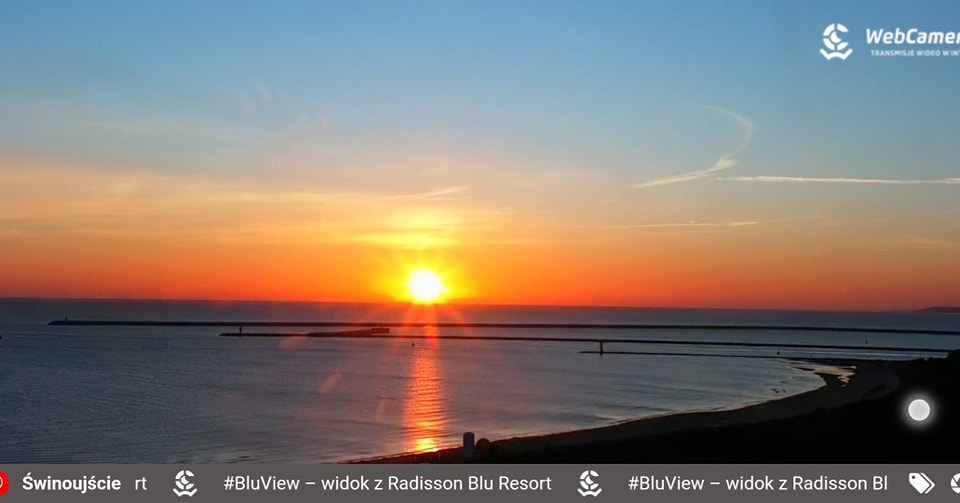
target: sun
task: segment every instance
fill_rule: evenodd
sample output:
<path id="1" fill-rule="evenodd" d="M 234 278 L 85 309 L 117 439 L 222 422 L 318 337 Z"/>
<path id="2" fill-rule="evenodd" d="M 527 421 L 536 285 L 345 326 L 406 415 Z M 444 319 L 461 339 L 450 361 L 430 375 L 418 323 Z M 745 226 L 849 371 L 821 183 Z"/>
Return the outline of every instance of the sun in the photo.
<path id="1" fill-rule="evenodd" d="M 423 304 L 430 304 L 442 302 L 444 297 L 448 290 L 440 276 L 434 271 L 427 269 L 419 269 L 412 271 L 406 282 L 407 292 L 413 302 Z"/>

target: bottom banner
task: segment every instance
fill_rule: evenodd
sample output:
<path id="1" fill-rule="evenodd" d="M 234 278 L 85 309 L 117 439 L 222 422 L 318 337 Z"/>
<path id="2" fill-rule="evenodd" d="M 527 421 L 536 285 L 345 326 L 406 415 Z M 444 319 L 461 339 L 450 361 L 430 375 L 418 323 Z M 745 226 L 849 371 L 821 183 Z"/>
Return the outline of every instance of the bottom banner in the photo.
<path id="1" fill-rule="evenodd" d="M 841 501 L 845 502 L 910 501 L 960 501 L 960 465 L 505 465 L 328 465 L 209 465 L 0 465 L 0 493 L 5 501 L 42 502 L 64 501 L 137 502 L 301 502 L 314 501 L 363 502 L 484 502 L 598 502 L 660 501 L 665 502 L 732 501 Z"/>

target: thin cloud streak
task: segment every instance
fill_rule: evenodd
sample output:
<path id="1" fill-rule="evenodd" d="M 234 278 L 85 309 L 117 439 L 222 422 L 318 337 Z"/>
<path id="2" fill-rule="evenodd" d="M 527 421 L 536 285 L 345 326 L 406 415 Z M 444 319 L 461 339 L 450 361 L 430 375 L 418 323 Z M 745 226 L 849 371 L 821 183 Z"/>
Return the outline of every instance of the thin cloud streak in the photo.
<path id="1" fill-rule="evenodd" d="M 960 184 L 960 178 L 948 178 L 940 179 L 920 180 L 869 178 L 813 177 L 779 176 L 745 176 L 741 177 L 720 177 L 719 180 L 726 181 L 768 183 L 809 183 L 832 184 L 869 184 L 902 185 L 947 184 Z"/>
<path id="2" fill-rule="evenodd" d="M 908 244 L 922 249 L 935 250 L 960 251 L 960 241 L 954 241 L 915 235 L 901 235 L 900 237 L 902 241 Z"/>
<path id="3" fill-rule="evenodd" d="M 450 199 L 450 196 L 463 192 L 466 188 L 462 186 L 450 186 L 431 191 L 393 196 L 389 199 L 402 200 L 445 200 Z"/>
<path id="4" fill-rule="evenodd" d="M 746 117 L 726 109 L 707 105 L 705 108 L 719 114 L 732 118 L 743 127 L 744 133 L 742 141 L 736 149 L 721 156 L 711 168 L 666 177 L 637 185 L 636 188 L 644 188 L 682 183 L 705 178 L 715 178 L 719 173 L 737 166 L 737 161 L 734 156 L 746 149 L 752 139 L 755 129 L 754 123 Z"/>
<path id="5" fill-rule="evenodd" d="M 725 228 L 755 226 L 760 223 L 756 221 L 736 221 L 732 222 L 687 222 L 667 223 L 645 224 L 623 225 L 618 227 L 624 228 L 641 229 L 665 229 L 676 228 L 680 229 L 699 228 Z"/>
<path id="6" fill-rule="evenodd" d="M 638 188 L 643 188 L 681 183 L 699 179 L 711 177 L 725 170 L 732 168 L 737 164 L 734 159 L 727 157 L 722 157 L 711 168 L 663 178 L 637 185 Z"/>

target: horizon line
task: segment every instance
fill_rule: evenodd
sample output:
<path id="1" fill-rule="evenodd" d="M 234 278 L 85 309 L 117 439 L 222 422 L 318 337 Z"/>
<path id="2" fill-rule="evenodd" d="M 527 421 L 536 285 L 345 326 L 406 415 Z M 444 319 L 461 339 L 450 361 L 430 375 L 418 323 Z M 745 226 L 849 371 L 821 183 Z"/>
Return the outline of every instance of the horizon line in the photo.
<path id="1" fill-rule="evenodd" d="M 859 312 L 870 313 L 893 312 L 919 312 L 937 309 L 960 309 L 960 307 L 949 304 L 935 304 L 913 307 L 868 308 L 858 307 L 802 307 L 792 306 L 768 307 L 752 306 L 730 307 L 705 306 L 660 305 L 612 304 L 548 304 L 526 303 L 492 303 L 448 302 L 432 304 L 422 304 L 398 300 L 369 301 L 331 300 L 315 300 L 239 299 L 164 298 L 160 297 L 80 297 L 0 296 L 0 301 L 59 301 L 124 302 L 163 302 L 210 303 L 319 304 L 358 305 L 394 305 L 420 309 L 441 309 L 445 307 L 488 307 L 610 309 L 669 310 L 755 311 L 837 312 Z"/>

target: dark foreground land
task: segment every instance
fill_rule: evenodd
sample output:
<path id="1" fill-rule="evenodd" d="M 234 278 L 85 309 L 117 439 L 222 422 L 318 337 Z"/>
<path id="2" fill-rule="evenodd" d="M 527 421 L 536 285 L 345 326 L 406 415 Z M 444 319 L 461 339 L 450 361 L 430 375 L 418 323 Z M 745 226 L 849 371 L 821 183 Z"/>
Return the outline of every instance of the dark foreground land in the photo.
<path id="1" fill-rule="evenodd" d="M 960 351 L 954 351 L 948 357 L 897 362 L 859 361 L 833 361 L 820 363 L 856 367 L 856 374 L 847 383 L 836 376 L 821 374 L 827 384 L 818 390 L 740 409 L 683 414 L 634 421 L 607 427 L 544 436 L 493 441 L 484 454 L 465 461 L 481 463 L 955 463 L 960 461 Z M 397 463 L 463 462 L 458 448 L 438 452 L 386 458 L 378 461 Z M 919 425 L 907 417 L 907 404 L 919 395 L 933 403 L 931 417 Z"/>

